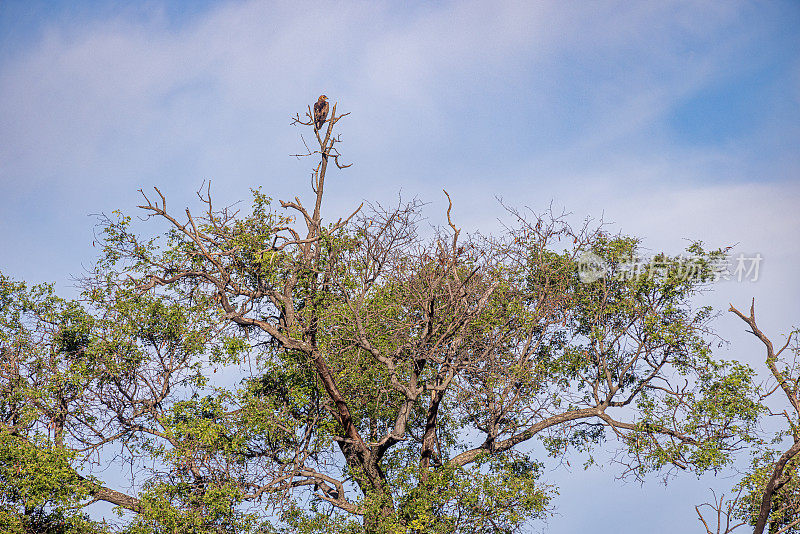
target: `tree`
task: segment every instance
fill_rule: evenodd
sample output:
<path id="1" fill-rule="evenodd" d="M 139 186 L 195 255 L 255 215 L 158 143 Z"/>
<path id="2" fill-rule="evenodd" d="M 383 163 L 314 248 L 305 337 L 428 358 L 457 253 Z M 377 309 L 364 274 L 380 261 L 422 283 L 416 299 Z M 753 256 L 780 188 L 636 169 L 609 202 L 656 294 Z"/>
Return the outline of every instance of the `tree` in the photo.
<path id="1" fill-rule="evenodd" d="M 762 411 L 785 420 L 787 427 L 772 434 L 771 445 L 761 440 L 754 451 L 751 467 L 736 488 L 737 496 L 733 500 L 715 499 L 714 504 L 705 504 L 718 514 L 717 533 L 727 534 L 746 524 L 754 527 L 753 534 L 762 534 L 767 526 L 770 534 L 790 534 L 800 532 L 800 483 L 799 477 L 800 459 L 800 371 L 797 358 L 800 353 L 796 332 L 790 332 L 784 345 L 776 350 L 771 339 L 758 327 L 755 314 L 755 300 L 752 301 L 748 316 L 731 305 L 729 310 L 747 324 L 752 334 L 763 344 L 766 354 L 765 363 L 771 379 L 760 388 L 759 399 L 762 405 Z M 773 401 L 776 394 L 783 395 L 783 405 L 778 408 L 769 405 L 769 401 Z M 697 512 L 708 533 L 713 533 L 698 507 Z M 785 444 L 787 440 L 790 444 L 784 451 L 775 448 Z M 781 358 L 787 350 L 790 358 Z M 720 519 L 726 517 L 724 528 Z"/>
<path id="2" fill-rule="evenodd" d="M 103 529 L 75 510 L 94 492 L 102 497 L 108 489 L 79 475 L 74 467 L 78 457 L 77 451 L 66 446 L 65 435 L 70 405 L 80 397 L 81 375 L 73 365 L 59 365 L 58 358 L 64 351 L 71 352 L 86 341 L 86 316 L 78 306 L 55 297 L 50 286 L 39 286 L 28 290 L 24 284 L 14 282 L 0 273 L 0 394 L 0 517 L 0 529 L 4 532 L 97 532 Z"/>
<path id="3" fill-rule="evenodd" d="M 447 208 L 447 225 L 423 235 L 418 202 L 361 207 L 334 222 L 324 222 L 322 204 L 329 167 L 343 168 L 335 130 L 342 117 L 333 104 L 327 126 L 316 130 L 311 109 L 293 123 L 313 130 L 314 148 L 303 155 L 320 159 L 311 176 L 313 208 L 297 198 L 277 206 L 260 190 L 254 191 L 251 213 L 213 206 L 210 187 L 199 194 L 204 213 L 175 214 L 158 189 L 139 208 L 168 228 L 163 234 L 145 238 L 122 213 L 102 220 L 104 255 L 86 280 L 81 302 L 29 300 L 47 290 L 14 285 L 16 293 L 3 301 L 3 312 L 14 319 L 3 326 L 4 393 L 3 447 L 57 453 L 75 486 L 73 501 L 108 501 L 131 513 L 127 532 L 358 532 L 375 533 L 514 532 L 551 509 L 555 488 L 541 480 L 543 458 L 534 456 L 533 441 L 538 438 L 552 457 L 582 451 L 591 465 L 595 445 L 616 449 L 625 475 L 643 477 L 650 472 L 718 470 L 751 439 L 759 411 L 750 369 L 738 363 L 713 360 L 708 329 L 710 309 L 693 310 L 689 300 L 714 277 L 713 263 L 723 253 L 692 244 L 689 258 L 660 255 L 629 269 L 639 252 L 639 240 L 584 226 L 573 230 L 563 217 L 512 212 L 517 224 L 498 237 L 463 233 Z M 136 475 L 130 495 L 110 488 L 88 466 L 111 460 L 127 465 Z M 24 505 L 13 480 L 2 490 Z M 72 510 L 60 500 L 43 508 Z M 590 263 L 603 268 L 586 276 Z"/>

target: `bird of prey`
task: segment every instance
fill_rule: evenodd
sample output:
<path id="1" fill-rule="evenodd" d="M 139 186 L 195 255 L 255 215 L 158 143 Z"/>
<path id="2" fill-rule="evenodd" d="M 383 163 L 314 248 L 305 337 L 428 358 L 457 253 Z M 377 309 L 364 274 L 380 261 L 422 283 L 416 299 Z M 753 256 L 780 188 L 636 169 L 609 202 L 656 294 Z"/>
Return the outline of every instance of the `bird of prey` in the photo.
<path id="1" fill-rule="evenodd" d="M 314 125 L 316 130 L 320 129 L 326 120 L 329 112 L 329 105 L 328 100 L 326 95 L 321 95 L 318 99 L 314 106 Z"/>

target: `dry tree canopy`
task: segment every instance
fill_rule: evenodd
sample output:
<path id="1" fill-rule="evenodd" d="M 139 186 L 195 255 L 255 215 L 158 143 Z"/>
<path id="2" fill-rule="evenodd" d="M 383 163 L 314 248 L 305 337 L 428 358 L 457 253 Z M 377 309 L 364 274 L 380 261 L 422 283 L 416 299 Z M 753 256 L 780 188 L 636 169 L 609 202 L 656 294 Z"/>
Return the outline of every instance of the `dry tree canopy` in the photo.
<path id="1" fill-rule="evenodd" d="M 249 213 L 213 205 L 210 187 L 199 192 L 199 210 L 172 210 L 159 190 L 144 193 L 141 224 L 121 213 L 102 220 L 103 253 L 78 302 L 59 299 L 48 286 L 29 287 L 4 277 L 0 281 L 1 404 L 0 521 L 14 532 L 53 524 L 69 532 L 275 532 L 515 532 L 552 511 L 556 489 L 542 476 L 548 457 L 592 459 L 597 447 L 613 453 L 623 475 L 641 478 L 652 472 L 718 470 L 751 441 L 760 409 L 751 370 L 741 364 L 714 360 L 707 328 L 711 310 L 691 308 L 690 299 L 714 277 L 713 262 L 723 253 L 692 245 L 690 258 L 655 255 L 636 276 L 625 272 L 624 261 L 639 254 L 637 239 L 569 225 L 563 218 L 511 212 L 515 223 L 497 236 L 462 233 L 453 202 L 446 212 L 446 223 L 432 234 L 419 232 L 420 206 L 416 201 L 391 208 L 361 205 L 340 217 L 323 217 L 323 195 L 329 170 L 349 167 L 338 151 L 340 114 L 333 102 L 327 122 L 316 128 L 311 108 L 292 122 L 312 134 L 303 154 L 313 160 L 311 205 L 297 198 L 277 204 L 257 189 Z M 85 507 L 98 500 L 118 505 L 122 519 L 105 524 L 90 520 Z M 580 270 L 588 254 L 604 259 L 602 273 L 588 281 Z M 164 233 L 145 238 L 139 227 Z"/>

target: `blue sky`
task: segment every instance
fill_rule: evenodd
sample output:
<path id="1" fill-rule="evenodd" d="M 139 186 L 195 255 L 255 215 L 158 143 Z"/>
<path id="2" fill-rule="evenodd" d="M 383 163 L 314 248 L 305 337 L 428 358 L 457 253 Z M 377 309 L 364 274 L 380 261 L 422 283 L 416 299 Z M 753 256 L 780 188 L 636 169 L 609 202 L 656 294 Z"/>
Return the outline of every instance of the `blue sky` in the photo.
<path id="1" fill-rule="evenodd" d="M 416 4 L 377 2 L 57 2 L 4 0 L 0 2 L 0 271 L 31 281 L 54 281 L 63 293 L 73 292 L 70 280 L 93 263 L 93 214 L 120 209 L 133 212 L 139 188 L 160 187 L 175 206 L 194 205 L 194 191 L 209 178 L 221 204 L 247 198 L 249 188 L 260 186 L 276 199 L 308 194 L 309 162 L 288 157 L 302 146 L 288 119 L 324 92 L 352 115 L 342 123 L 344 155 L 356 165 L 332 176 L 327 204 L 334 219 L 364 199 L 390 202 L 400 193 L 427 201 L 432 222 L 440 221 L 445 205 L 442 187 L 454 198 L 456 219 L 467 229 L 496 230 L 504 213 L 495 196 L 519 207 L 567 209 L 577 219 L 602 217 L 611 227 L 643 238 L 650 249 L 679 252 L 691 238 L 765 257 L 758 283 L 721 283 L 701 301 L 724 311 L 729 300 L 742 306 L 755 296 L 765 329 L 776 337 L 800 322 L 800 246 L 800 2 L 464 2 Z M 554 470 L 550 477 L 562 487 L 558 517 L 538 528 L 552 533 L 641 531 L 652 520 L 664 533 L 697 530 L 693 506 L 707 497 L 707 488 L 728 489 L 732 480 L 681 480 L 671 486 L 620 484 L 611 465 L 600 471 Z M 730 343 L 720 354 L 759 363 L 760 351 L 734 318 L 722 315 L 715 326 Z"/>

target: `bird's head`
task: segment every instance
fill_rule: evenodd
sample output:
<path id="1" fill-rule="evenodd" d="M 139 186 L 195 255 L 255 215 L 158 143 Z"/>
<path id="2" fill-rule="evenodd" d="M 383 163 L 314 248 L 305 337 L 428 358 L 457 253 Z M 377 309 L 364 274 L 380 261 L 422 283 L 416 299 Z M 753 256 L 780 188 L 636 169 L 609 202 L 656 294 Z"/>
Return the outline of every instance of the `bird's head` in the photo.
<path id="1" fill-rule="evenodd" d="M 323 102 L 328 100 L 328 97 L 325 95 L 321 95 L 318 100 L 319 101 L 323 101 Z"/>

